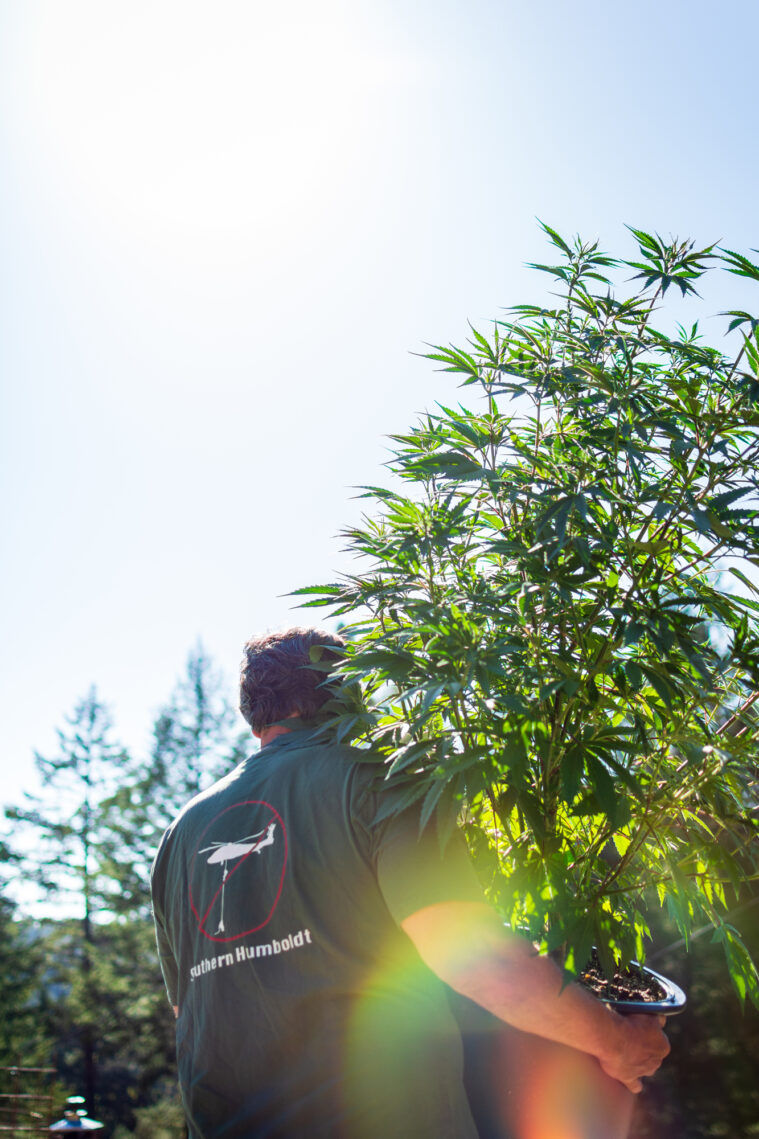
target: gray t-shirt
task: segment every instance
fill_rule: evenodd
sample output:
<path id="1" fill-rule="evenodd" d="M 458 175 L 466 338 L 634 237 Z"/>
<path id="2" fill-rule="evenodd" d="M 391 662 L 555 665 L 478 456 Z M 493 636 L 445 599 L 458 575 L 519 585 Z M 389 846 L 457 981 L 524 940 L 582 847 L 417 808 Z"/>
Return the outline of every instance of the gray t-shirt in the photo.
<path id="1" fill-rule="evenodd" d="M 455 835 L 442 853 L 433 825 L 420 838 L 417 812 L 376 822 L 383 795 L 377 767 L 361 753 L 295 731 L 274 740 L 187 806 L 163 837 L 153 866 L 152 884 L 159 953 L 170 1001 L 179 1007 L 177 1050 L 181 1093 L 193 1139 L 314 1139 L 319 1136 L 341 1139 L 468 1139 L 476 1134 L 461 1081 L 461 1041 L 442 983 L 428 970 L 397 923 L 415 911 L 439 901 L 483 899 L 460 838 Z"/>

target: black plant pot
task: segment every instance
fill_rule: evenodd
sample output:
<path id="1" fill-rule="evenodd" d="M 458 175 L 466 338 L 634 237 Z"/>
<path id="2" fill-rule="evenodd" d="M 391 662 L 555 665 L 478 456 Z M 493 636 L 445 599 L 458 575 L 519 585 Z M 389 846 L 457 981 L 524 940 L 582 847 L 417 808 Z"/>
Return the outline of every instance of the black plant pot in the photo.
<path id="1" fill-rule="evenodd" d="M 677 984 L 646 966 L 642 966 L 633 961 L 632 966 L 646 977 L 654 981 L 664 993 L 660 1000 L 638 1000 L 627 998 L 617 998 L 593 992 L 595 996 L 621 1014 L 648 1014 L 660 1016 L 671 1016 L 683 1011 L 687 1002 L 687 996 Z"/>
<path id="2" fill-rule="evenodd" d="M 678 1013 L 682 1013 L 687 1003 L 687 997 L 679 985 L 644 965 L 638 965 L 639 970 L 660 984 L 666 995 L 660 1000 L 619 1000 L 603 998 L 604 1002 L 620 1013 L 650 1013 L 654 1016 L 674 1016 Z"/>

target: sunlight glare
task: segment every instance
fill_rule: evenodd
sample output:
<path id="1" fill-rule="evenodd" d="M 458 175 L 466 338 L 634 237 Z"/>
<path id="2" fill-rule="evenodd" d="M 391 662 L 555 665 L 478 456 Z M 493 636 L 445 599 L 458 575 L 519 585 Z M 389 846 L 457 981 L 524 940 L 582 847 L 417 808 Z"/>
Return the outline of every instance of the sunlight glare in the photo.
<path id="1" fill-rule="evenodd" d="M 398 82 L 397 62 L 375 48 L 349 6 L 337 0 L 316 7 L 300 0 L 282 7 L 259 3 L 226 3 L 212 6 L 173 2 L 127 5 L 85 2 L 39 5 L 29 44 L 31 62 L 29 98 L 51 163 L 50 179 L 93 211 L 117 216 L 119 223 L 162 245 L 179 241 L 227 238 L 268 243 L 283 224 L 300 226 L 330 206 L 330 189 L 353 160 L 368 99 L 391 78 Z"/>

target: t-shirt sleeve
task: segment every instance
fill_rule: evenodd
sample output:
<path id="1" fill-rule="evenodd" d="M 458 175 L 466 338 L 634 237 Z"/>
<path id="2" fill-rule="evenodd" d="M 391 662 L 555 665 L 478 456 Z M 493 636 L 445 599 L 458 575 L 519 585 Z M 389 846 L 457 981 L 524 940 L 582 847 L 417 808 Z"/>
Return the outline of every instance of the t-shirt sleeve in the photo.
<path id="1" fill-rule="evenodd" d="M 406 810 L 384 826 L 377 847 L 376 867 L 379 886 L 392 917 L 399 924 L 413 913 L 435 904 L 454 901 L 485 902 L 485 897 L 471 863 L 463 837 L 460 833 L 454 831 L 442 850 L 434 819 L 430 821 L 420 835 L 419 810 Z"/>
<path id="2" fill-rule="evenodd" d="M 151 891 L 158 957 L 161 970 L 170 1004 L 174 1007 L 178 1002 L 178 967 L 167 932 L 162 899 L 163 892 L 162 855 L 165 849 L 166 839 L 165 834 L 151 869 Z"/>
<path id="3" fill-rule="evenodd" d="M 160 965 L 169 1001 L 173 1008 L 178 1004 L 178 971 L 177 964 L 170 946 L 162 921 L 156 916 L 155 922 L 157 947 Z"/>

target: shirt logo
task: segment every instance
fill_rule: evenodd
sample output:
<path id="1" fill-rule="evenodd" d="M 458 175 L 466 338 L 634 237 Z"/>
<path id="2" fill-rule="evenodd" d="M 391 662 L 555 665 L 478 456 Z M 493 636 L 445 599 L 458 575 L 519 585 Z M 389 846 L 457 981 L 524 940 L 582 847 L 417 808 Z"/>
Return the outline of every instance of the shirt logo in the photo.
<path id="1" fill-rule="evenodd" d="M 288 850 L 286 830 L 281 815 L 266 801 L 249 800 L 228 807 L 213 819 L 202 832 L 190 872 L 189 901 L 200 932 L 211 941 L 232 941 L 262 929 L 271 919 L 281 897 Z"/>

